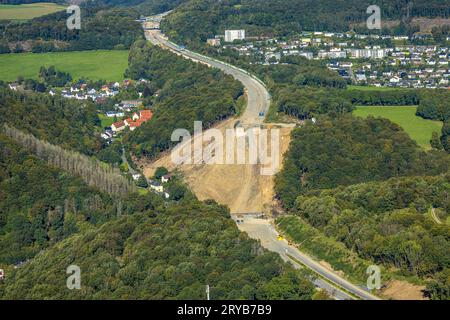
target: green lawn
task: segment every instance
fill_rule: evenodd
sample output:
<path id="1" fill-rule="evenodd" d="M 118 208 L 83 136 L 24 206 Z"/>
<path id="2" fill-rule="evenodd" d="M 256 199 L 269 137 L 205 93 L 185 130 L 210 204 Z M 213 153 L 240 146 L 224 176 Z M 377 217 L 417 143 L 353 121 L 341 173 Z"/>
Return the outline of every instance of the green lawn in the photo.
<path id="1" fill-rule="evenodd" d="M 54 52 L 50 53 L 34 53 L 4 54 L 0 55 L 0 80 L 9 81 L 15 81 L 19 75 L 28 78 L 37 78 L 40 67 L 44 65 L 47 67 L 53 65 L 59 70 L 70 73 L 73 79 L 86 78 L 93 80 L 119 81 L 123 79 L 124 72 L 128 64 L 128 51 L 124 50 L 99 50 L 97 51 Z"/>
<path id="2" fill-rule="evenodd" d="M 383 106 L 362 106 L 355 109 L 354 114 L 361 117 L 366 117 L 369 115 L 378 116 L 386 118 L 399 125 L 409 134 L 411 138 L 417 142 L 422 147 L 426 149 L 431 149 L 430 142 L 433 131 L 436 131 L 440 136 L 442 127 L 442 122 L 438 121 L 426 120 L 415 115 L 417 107 L 413 106 L 391 106 L 387 107 Z"/>
<path id="3" fill-rule="evenodd" d="M 59 11 L 65 10 L 67 7 L 52 3 L 31 3 L 33 4 L 9 5 L 0 5 L 0 20 L 27 20 Z"/>
<path id="4" fill-rule="evenodd" d="M 108 117 L 107 116 L 103 114 L 99 114 L 98 116 L 101 122 L 101 124 L 102 128 L 109 127 L 114 122 L 114 118 Z"/>

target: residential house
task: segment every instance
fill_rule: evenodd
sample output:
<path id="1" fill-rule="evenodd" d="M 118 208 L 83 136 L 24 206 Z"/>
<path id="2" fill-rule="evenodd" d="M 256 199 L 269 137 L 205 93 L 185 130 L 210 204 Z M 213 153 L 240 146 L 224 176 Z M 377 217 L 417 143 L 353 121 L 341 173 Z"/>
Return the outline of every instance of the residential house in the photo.
<path id="1" fill-rule="evenodd" d="M 151 110 L 144 110 L 140 111 L 140 119 L 144 119 L 146 121 L 151 120 L 151 119 L 153 116 L 153 114 Z"/>
<path id="2" fill-rule="evenodd" d="M 164 192 L 164 188 L 160 182 L 152 180 L 150 180 L 149 183 L 149 187 L 153 190 L 157 192 L 161 192 L 160 193 Z"/>
<path id="3" fill-rule="evenodd" d="M 17 83 L 10 83 L 9 86 L 10 89 L 14 91 L 17 91 L 19 86 L 19 84 Z"/>
<path id="4" fill-rule="evenodd" d="M 135 174 L 133 174 L 132 177 L 134 181 L 140 180 L 139 179 L 141 176 L 141 174 L 137 173 Z"/>
<path id="5" fill-rule="evenodd" d="M 132 120 L 135 121 L 139 119 L 140 117 L 135 111 L 132 116 Z"/>
<path id="6" fill-rule="evenodd" d="M 119 132 L 125 129 L 126 127 L 125 123 L 123 122 L 125 121 L 119 121 L 117 122 L 116 122 L 111 125 L 111 129 L 115 132 Z"/>
<path id="7" fill-rule="evenodd" d="M 122 112 L 108 111 L 107 113 L 106 111 L 106 116 L 109 117 L 123 117 L 124 115 L 124 113 Z"/>
<path id="8" fill-rule="evenodd" d="M 169 175 L 165 175 L 161 177 L 161 181 L 162 183 L 166 183 L 171 180 L 172 176 L 173 175 L 167 174 Z"/>

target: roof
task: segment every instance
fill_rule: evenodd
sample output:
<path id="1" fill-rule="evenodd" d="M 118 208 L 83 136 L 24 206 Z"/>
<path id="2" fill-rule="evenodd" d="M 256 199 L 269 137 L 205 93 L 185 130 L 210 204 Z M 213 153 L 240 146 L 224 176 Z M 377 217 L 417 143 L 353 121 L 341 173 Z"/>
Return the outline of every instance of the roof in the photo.
<path id="1" fill-rule="evenodd" d="M 124 121 L 119 121 L 112 124 L 112 125 L 116 127 L 116 128 L 125 126 L 125 125 Z"/>
<path id="2" fill-rule="evenodd" d="M 140 115 L 141 119 L 150 120 L 153 116 L 153 114 L 151 110 L 142 110 L 141 112 L 140 110 Z"/>

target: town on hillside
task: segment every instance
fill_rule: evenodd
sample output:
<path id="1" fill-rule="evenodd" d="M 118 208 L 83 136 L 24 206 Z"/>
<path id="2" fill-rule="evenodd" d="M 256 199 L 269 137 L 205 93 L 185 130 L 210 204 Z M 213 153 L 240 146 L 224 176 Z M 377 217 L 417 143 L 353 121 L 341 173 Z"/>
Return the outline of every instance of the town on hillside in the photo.
<path id="1" fill-rule="evenodd" d="M 358 34 L 351 32 L 342 33 L 330 32 L 303 32 L 299 35 L 285 38 L 252 37 L 246 36 L 245 30 L 226 30 L 224 35 L 219 35 L 207 40 L 207 44 L 220 54 L 227 50 L 237 52 L 239 56 L 252 64 L 260 64 L 264 65 L 279 64 L 282 57 L 291 56 L 298 56 L 313 60 L 325 60 L 329 69 L 334 70 L 350 83 L 357 85 L 366 85 L 380 87 L 423 88 L 433 89 L 438 88 L 449 88 L 450 71 L 449 73 L 450 53 L 449 47 L 427 44 L 432 39 L 432 35 L 422 34 L 411 36 L 372 35 Z"/>

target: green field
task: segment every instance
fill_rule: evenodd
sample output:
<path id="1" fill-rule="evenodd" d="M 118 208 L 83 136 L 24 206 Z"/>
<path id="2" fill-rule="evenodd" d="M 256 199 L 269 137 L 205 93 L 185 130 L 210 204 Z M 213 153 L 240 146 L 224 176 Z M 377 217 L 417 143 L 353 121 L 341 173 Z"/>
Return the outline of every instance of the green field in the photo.
<path id="1" fill-rule="evenodd" d="M 114 118 L 108 117 L 107 116 L 103 114 L 99 114 L 98 116 L 101 122 L 102 129 L 103 128 L 111 126 L 114 121 Z"/>
<path id="2" fill-rule="evenodd" d="M 118 81 L 124 79 L 124 72 L 128 64 L 128 51 L 124 50 L 99 50 L 97 51 L 60 52 L 48 53 L 34 53 L 4 54 L 0 55 L 0 80 L 9 81 L 15 81 L 18 76 L 36 79 L 41 66 L 49 66 L 53 65 L 59 70 L 70 73 L 73 79 L 86 78 L 94 80 Z"/>
<path id="3" fill-rule="evenodd" d="M 0 5 L 0 20 L 26 20 L 41 16 L 59 11 L 65 10 L 66 7 L 53 3 L 35 3 L 31 4 L 11 5 Z"/>
<path id="4" fill-rule="evenodd" d="M 430 142 L 433 131 L 437 132 L 440 136 L 442 127 L 442 122 L 438 121 L 426 120 L 415 115 L 417 107 L 413 106 L 391 106 L 387 107 L 383 106 L 363 106 L 361 107 L 357 107 L 353 114 L 361 117 L 365 117 L 372 115 L 376 117 L 380 116 L 381 117 L 386 118 L 399 125 L 409 134 L 411 138 L 417 142 L 420 146 L 426 149 L 431 149 Z"/>

